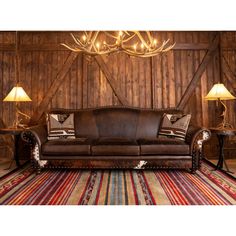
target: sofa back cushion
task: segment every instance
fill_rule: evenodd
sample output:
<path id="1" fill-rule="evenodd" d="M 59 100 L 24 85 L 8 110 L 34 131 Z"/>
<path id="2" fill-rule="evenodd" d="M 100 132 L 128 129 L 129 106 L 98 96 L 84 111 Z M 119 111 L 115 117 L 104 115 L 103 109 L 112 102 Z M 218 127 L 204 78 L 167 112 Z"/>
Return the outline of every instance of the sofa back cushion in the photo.
<path id="1" fill-rule="evenodd" d="M 92 110 L 82 110 L 74 113 L 75 134 L 77 136 L 75 137 L 92 138 L 99 138 L 99 136 L 95 118 L 94 114 Z"/>
<path id="2" fill-rule="evenodd" d="M 156 138 L 162 117 L 162 114 L 164 113 L 157 111 L 153 110 L 149 110 L 147 111 L 144 110 L 140 111 L 137 129 L 136 135 L 136 139 L 149 138 Z"/>
<path id="3" fill-rule="evenodd" d="M 74 117 L 75 133 L 76 137 L 91 138 L 95 139 L 104 137 L 109 138 L 130 138 L 134 139 L 147 138 L 157 138 L 158 132 L 162 117 L 164 112 L 173 113 L 178 113 L 181 111 L 170 109 L 155 110 L 131 108 L 119 107 L 107 107 L 105 108 L 98 108 L 85 110 L 80 110 L 74 111 Z"/>
<path id="4" fill-rule="evenodd" d="M 94 110 L 94 114 L 96 118 L 96 122 L 98 130 L 99 136 L 100 137 L 114 137 L 131 138 L 135 138 L 136 136 L 137 123 L 138 123 L 139 110 L 135 109 L 123 108 L 105 108 L 101 109 Z"/>

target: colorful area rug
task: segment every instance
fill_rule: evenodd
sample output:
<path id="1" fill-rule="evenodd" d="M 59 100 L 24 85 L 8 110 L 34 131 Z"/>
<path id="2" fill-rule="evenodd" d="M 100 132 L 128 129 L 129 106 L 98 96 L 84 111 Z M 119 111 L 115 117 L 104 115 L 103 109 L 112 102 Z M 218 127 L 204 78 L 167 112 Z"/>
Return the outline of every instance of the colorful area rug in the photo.
<path id="1" fill-rule="evenodd" d="M 62 170 L 45 170 L 40 175 L 36 175 L 29 165 L 10 174 L 0 179 L 0 204 L 3 205 L 232 205 L 236 204 L 236 181 L 220 171 L 212 171 L 212 167 L 206 163 L 203 163 L 201 170 L 194 175 L 184 171 L 177 171 L 147 170 L 143 171 L 139 170 L 106 170 L 102 171 Z"/>

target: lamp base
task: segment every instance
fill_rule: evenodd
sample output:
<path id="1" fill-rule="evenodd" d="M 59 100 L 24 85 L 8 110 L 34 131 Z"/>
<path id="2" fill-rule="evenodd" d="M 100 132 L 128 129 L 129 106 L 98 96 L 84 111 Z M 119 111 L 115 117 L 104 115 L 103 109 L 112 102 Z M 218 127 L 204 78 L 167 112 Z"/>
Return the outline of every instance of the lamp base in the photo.
<path id="1" fill-rule="evenodd" d="M 226 117 L 227 109 L 226 105 L 221 101 L 223 100 L 218 99 L 218 101 L 222 104 L 223 108 L 223 111 L 221 115 L 219 116 L 222 116 L 223 119 L 221 123 L 217 125 L 217 128 L 220 129 L 233 129 L 233 126 L 230 124 L 226 122 Z"/>
<path id="2" fill-rule="evenodd" d="M 221 122 L 223 123 L 221 123 L 216 126 L 218 129 L 223 129 L 221 130 L 226 129 L 233 129 L 233 125 L 230 125 L 232 124 Z"/>
<path id="3" fill-rule="evenodd" d="M 16 129 L 19 128 L 25 128 L 29 126 L 26 124 L 21 123 L 22 119 L 20 119 L 20 115 L 21 115 L 27 118 L 27 119 L 31 119 L 29 118 L 31 117 L 26 114 L 20 111 L 20 110 L 17 103 L 16 104 L 16 117 L 13 123 L 13 126 L 12 127 Z"/>

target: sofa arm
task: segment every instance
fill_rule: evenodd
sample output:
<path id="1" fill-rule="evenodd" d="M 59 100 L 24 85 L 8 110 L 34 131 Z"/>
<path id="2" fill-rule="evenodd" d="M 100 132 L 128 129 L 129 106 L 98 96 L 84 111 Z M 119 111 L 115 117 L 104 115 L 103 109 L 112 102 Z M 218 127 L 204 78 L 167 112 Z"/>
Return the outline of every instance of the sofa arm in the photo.
<path id="1" fill-rule="evenodd" d="M 185 140 L 190 146 L 191 153 L 194 151 L 196 151 L 196 149 L 201 151 L 202 150 L 202 146 L 204 142 L 210 139 L 211 135 L 211 131 L 208 129 L 203 127 L 199 127 L 191 125 L 190 125 L 186 134 L 186 138 Z"/>
<path id="2" fill-rule="evenodd" d="M 210 139 L 211 135 L 210 129 L 209 131 L 208 129 L 201 127 L 197 127 L 192 125 L 190 126 L 189 127 L 186 136 L 186 140 L 185 140 L 190 146 L 190 153 L 192 156 L 192 173 L 195 173 L 197 169 L 198 169 L 201 167 L 202 155 L 202 146 L 204 142 Z"/>
<path id="3" fill-rule="evenodd" d="M 47 141 L 47 131 L 46 126 L 42 125 L 35 125 L 37 126 L 33 126 L 26 129 L 22 132 L 22 137 L 25 141 L 31 143 L 29 144 L 33 144 L 37 143 L 41 148 L 41 145 Z"/>
<path id="4" fill-rule="evenodd" d="M 34 167 L 37 168 L 38 172 L 39 174 L 40 172 L 40 168 L 46 165 L 48 161 L 44 161 L 40 160 L 41 154 L 41 145 L 47 141 L 47 130 L 45 125 L 36 125 L 38 126 L 33 126 L 28 128 L 23 131 L 21 135 L 23 140 L 24 140 L 30 144 L 31 148 L 31 154 Z"/>

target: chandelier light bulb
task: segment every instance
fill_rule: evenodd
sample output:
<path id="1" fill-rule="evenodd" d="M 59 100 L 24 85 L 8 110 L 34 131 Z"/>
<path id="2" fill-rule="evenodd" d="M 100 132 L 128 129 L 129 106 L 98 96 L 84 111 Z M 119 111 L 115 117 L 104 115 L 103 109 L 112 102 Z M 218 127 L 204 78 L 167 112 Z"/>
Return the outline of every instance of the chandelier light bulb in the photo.
<path id="1" fill-rule="evenodd" d="M 99 50 L 100 46 L 100 43 L 98 41 L 96 44 L 97 49 Z"/>
<path id="2" fill-rule="evenodd" d="M 86 42 L 86 38 L 87 39 L 85 34 L 84 36 L 83 34 L 82 38 L 83 42 Z"/>

